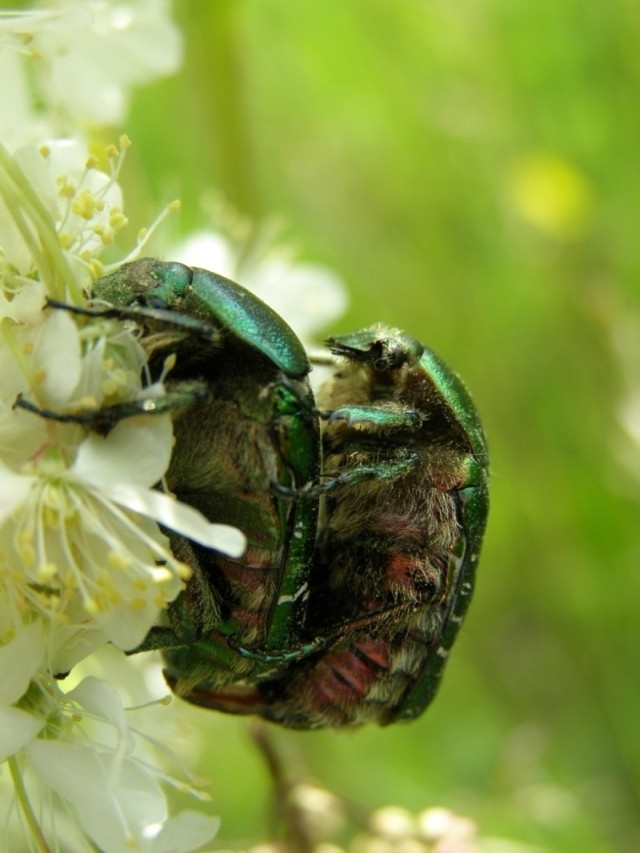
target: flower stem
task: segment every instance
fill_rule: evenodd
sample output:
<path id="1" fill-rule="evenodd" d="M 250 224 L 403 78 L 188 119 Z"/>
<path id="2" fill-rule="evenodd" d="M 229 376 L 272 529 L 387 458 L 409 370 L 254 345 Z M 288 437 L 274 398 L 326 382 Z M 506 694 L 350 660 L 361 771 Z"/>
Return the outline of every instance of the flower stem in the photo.
<path id="1" fill-rule="evenodd" d="M 46 840 L 34 813 L 27 793 L 24 784 L 22 776 L 15 756 L 11 756 L 8 761 L 16 795 L 30 830 L 39 850 L 42 853 L 51 853 L 51 849 Z"/>

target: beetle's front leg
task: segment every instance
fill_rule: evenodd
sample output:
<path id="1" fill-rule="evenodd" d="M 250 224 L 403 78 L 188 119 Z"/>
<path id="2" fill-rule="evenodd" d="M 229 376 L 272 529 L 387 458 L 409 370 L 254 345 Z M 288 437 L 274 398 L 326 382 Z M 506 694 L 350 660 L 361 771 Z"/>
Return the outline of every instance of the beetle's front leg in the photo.
<path id="1" fill-rule="evenodd" d="M 166 326 L 179 329 L 184 332 L 192 333 L 214 344 L 219 344 L 221 336 L 219 329 L 202 319 L 173 311 L 165 307 L 151 307 L 135 304 L 127 306 L 117 306 L 113 305 L 86 307 L 78 306 L 48 298 L 44 307 L 63 310 L 76 315 L 94 318 L 129 320 L 143 325 L 147 324 Z"/>
<path id="2" fill-rule="evenodd" d="M 96 409 L 87 409 L 69 413 L 65 413 L 41 407 L 25 399 L 20 393 L 14 403 L 12 408 L 19 408 L 49 420 L 84 426 L 106 433 L 122 420 L 140 415 L 151 415 L 174 414 L 185 409 L 201 404 L 207 393 L 206 383 L 197 380 L 174 384 L 172 391 L 159 395 L 152 395 Z"/>

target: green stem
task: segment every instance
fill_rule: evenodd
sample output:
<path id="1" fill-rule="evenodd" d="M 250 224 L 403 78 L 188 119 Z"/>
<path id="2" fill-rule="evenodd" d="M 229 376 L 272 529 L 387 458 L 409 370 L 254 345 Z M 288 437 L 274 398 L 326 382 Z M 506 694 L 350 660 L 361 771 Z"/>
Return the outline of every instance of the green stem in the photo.
<path id="1" fill-rule="evenodd" d="M 51 853 L 51 849 L 46 840 L 32 808 L 15 755 L 8 759 L 8 763 L 10 770 L 17 798 L 25 817 L 26 821 L 39 850 L 43 853 Z"/>

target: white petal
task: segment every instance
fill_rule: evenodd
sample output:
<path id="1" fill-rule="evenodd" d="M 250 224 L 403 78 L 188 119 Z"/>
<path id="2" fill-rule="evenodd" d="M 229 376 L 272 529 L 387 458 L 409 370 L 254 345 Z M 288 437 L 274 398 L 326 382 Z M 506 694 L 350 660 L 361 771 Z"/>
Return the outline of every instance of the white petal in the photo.
<path id="1" fill-rule="evenodd" d="M 102 492 L 110 487 L 126 483 L 149 487 L 155 485 L 163 476 L 169 465 L 172 445 L 172 425 L 170 415 L 151 416 L 144 415 L 125 419 L 117 424 L 106 437 L 91 435 L 80 446 L 76 459 L 69 472 L 72 479 L 79 483 L 96 487 Z"/>
<path id="2" fill-rule="evenodd" d="M 93 620 L 114 646 L 124 651 L 132 651 L 140 645 L 152 627 L 157 624 L 161 611 L 160 607 L 152 600 L 151 596 L 143 597 L 137 596 L 137 601 L 132 603 L 131 599 L 136 592 L 132 589 L 130 594 L 125 596 L 121 604 L 113 604 L 105 610 L 94 615 Z M 183 583 L 175 576 L 164 585 L 164 592 L 167 600 L 173 600 L 183 588 Z"/>
<path id="3" fill-rule="evenodd" d="M 44 782 L 74 807 L 79 823 L 90 838 L 106 853 L 131 853 L 132 849 L 145 849 L 144 840 L 157 824 L 163 824 L 167 817 L 166 799 L 155 778 L 134 761 L 127 759 L 122 763 L 114 763 L 109 755 L 101 754 L 89 747 L 55 741 L 38 740 L 29 744 L 26 750 L 28 758 Z"/>
<path id="4" fill-rule="evenodd" d="M 90 5 L 92 19 L 91 26 L 44 32 L 37 37 L 35 44 L 38 50 L 51 59 L 45 66 L 51 69 L 48 87 L 72 114 L 80 114 L 103 123 L 118 123 L 123 120 L 128 88 L 131 84 L 175 71 L 181 58 L 181 43 L 178 31 L 168 18 L 166 3 L 137 4 L 117 3 L 89 3 L 85 0 L 71 5 L 80 11 Z"/>
<path id="5" fill-rule="evenodd" d="M 9 705 L 18 701 L 25 693 L 33 676 L 43 661 L 45 650 L 43 626 L 41 622 L 34 622 L 19 630 L 12 641 L 0 647 L 0 703 Z"/>
<path id="6" fill-rule="evenodd" d="M 15 474 L 0 461 L 0 524 L 6 520 L 26 499 L 32 486 L 35 481 L 34 477 Z"/>
<path id="7" fill-rule="evenodd" d="M 68 673 L 80 661 L 85 659 L 97 649 L 105 645 L 109 639 L 103 631 L 93 627 L 85 626 L 70 625 L 56 627 L 50 642 L 49 653 L 52 671 L 57 674 Z"/>
<path id="8" fill-rule="evenodd" d="M 34 739 L 38 733 L 45 725 L 45 721 L 37 718 L 19 709 L 11 707 L 0 707 L 0 763 L 21 749 Z"/>
<path id="9" fill-rule="evenodd" d="M 128 727 L 122 700 L 116 691 L 107 682 L 92 676 L 87 676 L 77 686 L 66 694 L 67 698 L 76 701 L 95 717 L 104 719 L 116 727 L 122 737 L 128 737 Z"/>
<path id="10" fill-rule="evenodd" d="M 80 341 L 77 327 L 67 311 L 50 311 L 39 329 L 34 342 L 34 364 L 37 370 L 44 373 L 44 389 L 48 404 L 53 408 L 67 402 L 79 381 L 82 367 Z"/>
<path id="11" fill-rule="evenodd" d="M 204 515 L 194 508 L 158 491 L 136 489 L 126 484 L 117 487 L 112 487 L 103 490 L 102 494 L 117 503 L 143 515 L 153 518 L 162 525 L 206 547 L 221 551 L 233 557 L 240 557 L 246 548 L 246 538 L 243 533 L 231 525 L 210 523 Z"/>
<path id="12" fill-rule="evenodd" d="M 192 811 L 184 811 L 169 819 L 155 838 L 151 850 L 155 853 L 187 853 L 198 848 L 209 841 L 217 834 L 220 824 L 219 818 Z"/>

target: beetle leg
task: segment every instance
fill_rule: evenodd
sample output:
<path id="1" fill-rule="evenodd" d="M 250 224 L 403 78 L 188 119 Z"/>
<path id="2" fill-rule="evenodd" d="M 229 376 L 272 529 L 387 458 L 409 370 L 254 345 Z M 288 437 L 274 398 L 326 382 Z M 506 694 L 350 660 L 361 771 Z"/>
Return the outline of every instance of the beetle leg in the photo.
<path id="1" fill-rule="evenodd" d="M 297 647 L 286 651 L 271 653 L 267 653 L 255 652 L 238 645 L 229 638 L 227 642 L 230 647 L 242 657 L 263 664 L 288 664 L 297 662 L 326 647 L 332 641 L 324 637 L 317 637 L 312 640 Z"/>
<path id="2" fill-rule="evenodd" d="M 284 486 L 276 482 L 271 482 L 271 489 L 279 496 L 293 500 L 313 499 L 327 494 L 339 487 L 355 485 L 370 480 L 392 480 L 405 475 L 419 467 L 422 462 L 419 453 L 415 451 L 408 451 L 405 455 L 400 458 L 379 461 L 374 465 L 364 465 L 352 468 L 322 483 L 298 489 Z"/>
<path id="3" fill-rule="evenodd" d="M 363 430 L 369 429 L 377 433 L 381 431 L 408 430 L 413 431 L 419 429 L 423 420 L 417 410 L 409 408 L 399 409 L 385 409 L 363 405 L 350 405 L 341 407 L 329 412 L 324 412 L 319 415 L 333 425 L 339 422 L 344 422 L 346 426 L 358 428 Z"/>
<path id="4" fill-rule="evenodd" d="M 195 334 L 213 344 L 219 344 L 221 339 L 220 330 L 209 323 L 191 315 L 183 314 L 161 307 L 147 307 L 139 305 L 127 306 L 81 307 L 48 298 L 44 307 L 65 310 L 70 313 L 86 317 L 127 320 L 141 323 L 148 322 L 165 325 Z"/>
<path id="5" fill-rule="evenodd" d="M 165 394 L 146 397 L 96 409 L 87 409 L 71 413 L 63 413 L 41 407 L 25 399 L 20 393 L 14 402 L 13 408 L 20 408 L 46 419 L 64 423 L 83 425 L 106 433 L 122 420 L 140 415 L 155 415 L 170 414 L 200 404 L 207 392 L 206 382 L 190 381 L 173 385 L 175 389 Z"/>

